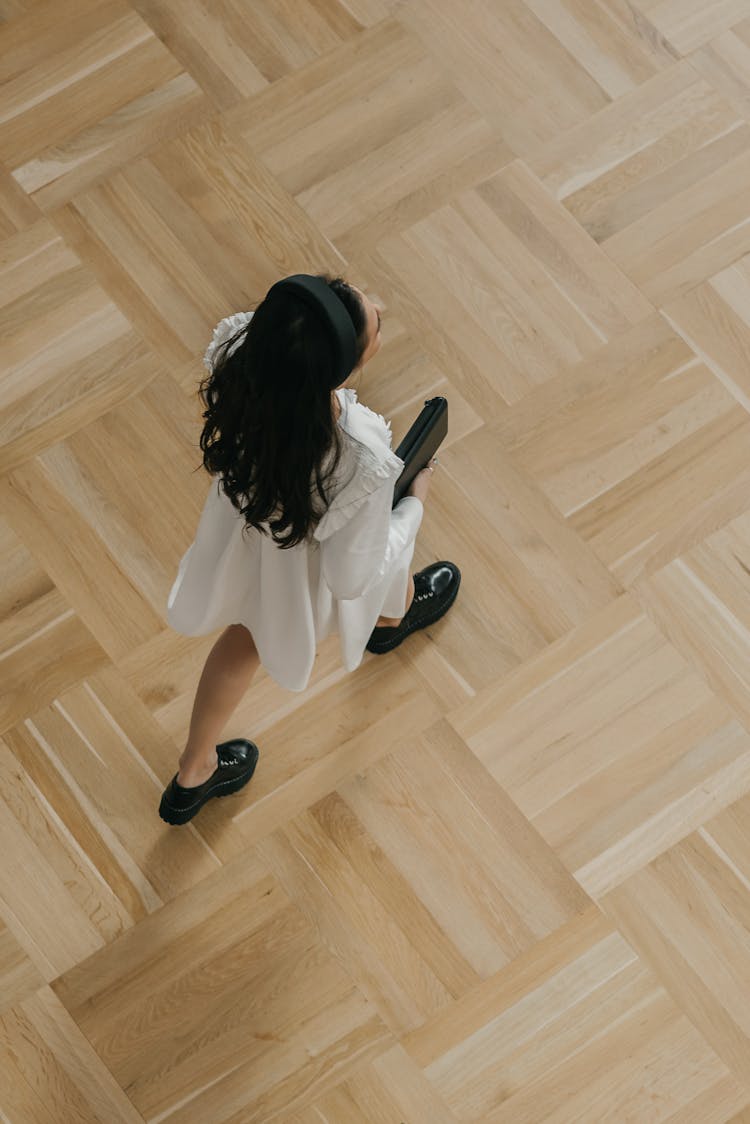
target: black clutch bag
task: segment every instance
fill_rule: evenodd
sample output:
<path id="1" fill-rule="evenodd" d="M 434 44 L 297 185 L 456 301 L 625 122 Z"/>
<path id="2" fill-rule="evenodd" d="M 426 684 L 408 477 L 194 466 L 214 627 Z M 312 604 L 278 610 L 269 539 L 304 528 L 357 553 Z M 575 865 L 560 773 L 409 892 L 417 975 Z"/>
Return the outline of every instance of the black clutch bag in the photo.
<path id="1" fill-rule="evenodd" d="M 437 396 L 426 401 L 422 410 L 395 451 L 396 455 L 404 462 L 405 466 L 394 487 L 393 508 L 404 497 L 416 475 L 426 467 L 447 435 L 448 421 L 448 403 L 445 397 Z"/>

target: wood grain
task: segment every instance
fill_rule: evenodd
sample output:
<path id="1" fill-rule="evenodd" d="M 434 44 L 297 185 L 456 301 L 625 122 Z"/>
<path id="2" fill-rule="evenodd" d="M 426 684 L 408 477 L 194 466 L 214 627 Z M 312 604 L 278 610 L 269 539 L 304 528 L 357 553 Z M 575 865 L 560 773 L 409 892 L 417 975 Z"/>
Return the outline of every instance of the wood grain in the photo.
<path id="1" fill-rule="evenodd" d="M 750 372 L 750 20 L 746 0 L 398 0 L 216 0 L 0 0 L 0 716 L 0 1118 L 8 1124 L 744 1124 L 750 1119 Z M 218 319 L 254 306 L 281 275 L 323 271 L 346 277 L 383 307 L 382 346 L 356 384 L 361 402 L 392 420 L 395 449 L 425 398 L 446 395 L 452 416 L 416 545 L 414 569 L 448 558 L 462 569 L 461 593 L 448 616 L 346 675 L 335 634 L 322 643 L 307 692 L 284 692 L 261 666 L 223 735 L 257 740 L 262 756 L 251 786 L 176 830 L 156 813 L 188 733 L 195 689 L 215 636 L 189 638 L 169 630 L 165 602 L 209 487 L 198 446 L 202 357 Z"/>

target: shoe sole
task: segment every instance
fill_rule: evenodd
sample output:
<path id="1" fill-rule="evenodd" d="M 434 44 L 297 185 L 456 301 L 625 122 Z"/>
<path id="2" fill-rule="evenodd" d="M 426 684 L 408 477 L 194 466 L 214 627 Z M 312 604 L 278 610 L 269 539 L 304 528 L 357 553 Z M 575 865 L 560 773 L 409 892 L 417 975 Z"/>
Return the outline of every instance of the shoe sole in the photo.
<path id="1" fill-rule="evenodd" d="M 231 794 L 237 791 L 250 781 L 253 775 L 259 759 L 259 751 L 253 744 L 254 754 L 254 759 L 247 773 L 224 781 L 215 786 L 213 790 L 186 807 L 174 808 L 163 794 L 159 808 L 159 814 L 163 821 L 172 825 L 181 825 L 193 818 L 204 804 L 209 800 L 215 797 L 220 798 Z"/>
<path id="2" fill-rule="evenodd" d="M 461 582 L 461 575 L 458 571 L 455 578 L 457 578 L 453 592 L 449 600 L 441 605 L 439 609 L 429 616 L 424 618 L 410 626 L 399 636 L 386 641 L 375 642 L 371 645 L 369 640 L 365 650 L 378 654 L 384 654 L 396 648 L 411 634 L 426 627 L 440 619 L 448 610 L 455 601 Z"/>

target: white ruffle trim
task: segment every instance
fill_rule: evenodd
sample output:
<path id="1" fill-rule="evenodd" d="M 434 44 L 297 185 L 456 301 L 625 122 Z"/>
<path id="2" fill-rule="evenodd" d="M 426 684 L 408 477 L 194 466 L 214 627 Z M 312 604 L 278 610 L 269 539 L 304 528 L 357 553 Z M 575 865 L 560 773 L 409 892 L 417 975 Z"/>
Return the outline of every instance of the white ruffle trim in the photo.
<path id="1" fill-rule="evenodd" d="M 214 357 L 218 348 L 229 339 L 242 327 L 246 326 L 255 314 L 251 311 L 235 313 L 221 320 L 214 329 L 212 340 L 207 349 L 203 359 L 204 366 L 211 372 Z M 239 345 L 239 340 L 229 350 L 229 354 L 233 353 Z"/>
<path id="2" fill-rule="evenodd" d="M 380 414 L 378 414 L 357 400 L 357 391 L 353 388 L 346 387 L 342 389 L 349 400 L 357 404 L 360 408 L 373 418 L 377 419 L 387 433 L 388 437 L 388 445 L 392 446 L 392 437 L 391 422 L 387 420 Z"/>

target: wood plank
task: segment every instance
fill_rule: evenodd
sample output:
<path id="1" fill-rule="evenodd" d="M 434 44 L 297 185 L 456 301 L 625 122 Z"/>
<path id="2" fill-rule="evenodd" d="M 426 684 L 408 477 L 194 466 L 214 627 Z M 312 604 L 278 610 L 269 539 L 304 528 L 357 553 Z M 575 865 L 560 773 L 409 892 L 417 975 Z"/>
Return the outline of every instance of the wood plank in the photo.
<path id="1" fill-rule="evenodd" d="M 750 374 L 750 22 L 746 0 L 301 0 L 294 4 L 215 0 L 0 0 L 0 577 L 0 1071 L 0 1120 L 20 1124 L 572 1124 L 747 1124 L 750 1120 L 750 593 Z M 256 309 L 275 280 L 301 271 L 344 278 L 381 312 L 380 349 L 347 378 L 369 420 L 384 418 L 395 450 L 426 400 L 446 397 L 450 422 L 412 553 L 411 572 L 450 559 L 463 574 L 456 604 L 383 657 L 366 651 L 356 672 L 345 672 L 335 610 L 305 691 L 287 692 L 262 665 L 232 712 L 194 702 L 202 676 L 234 676 L 217 628 L 197 637 L 173 632 L 166 600 L 214 480 L 202 466 L 204 353 L 221 318 Z M 250 785 L 177 827 L 158 817 L 160 797 L 194 740 L 253 739 L 261 756 Z M 286 378 L 283 330 L 267 385 Z"/>

